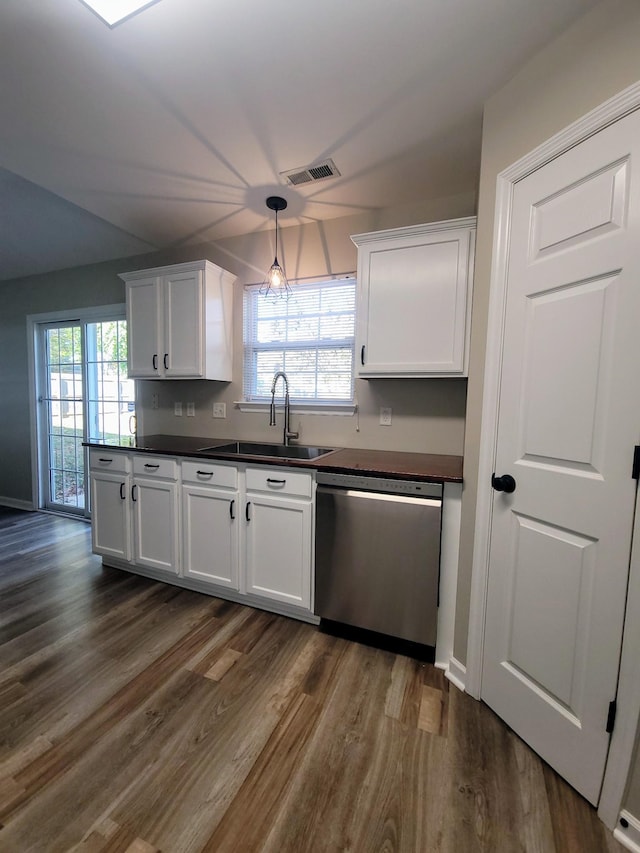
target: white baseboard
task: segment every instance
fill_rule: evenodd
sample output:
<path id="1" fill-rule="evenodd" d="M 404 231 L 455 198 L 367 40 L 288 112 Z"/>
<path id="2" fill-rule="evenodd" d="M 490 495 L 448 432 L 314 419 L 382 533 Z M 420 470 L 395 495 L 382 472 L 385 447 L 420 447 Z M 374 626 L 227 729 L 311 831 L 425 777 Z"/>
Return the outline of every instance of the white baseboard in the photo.
<path id="1" fill-rule="evenodd" d="M 640 853 L 640 821 L 628 812 L 623 810 L 619 813 L 618 823 L 614 831 L 614 838 L 622 844 L 626 848 L 636 853 Z M 619 824 L 623 820 L 627 825 L 626 827 Z"/>
<path id="2" fill-rule="evenodd" d="M 465 691 L 466 667 L 455 658 L 452 656 L 449 660 L 448 667 L 445 672 L 445 677 L 459 689 L 463 692 Z"/>
<path id="3" fill-rule="evenodd" d="M 35 508 L 32 502 L 19 500 L 4 496 L 0 496 L 0 505 L 5 506 L 12 508 L 17 509 L 28 511 L 35 511 Z"/>

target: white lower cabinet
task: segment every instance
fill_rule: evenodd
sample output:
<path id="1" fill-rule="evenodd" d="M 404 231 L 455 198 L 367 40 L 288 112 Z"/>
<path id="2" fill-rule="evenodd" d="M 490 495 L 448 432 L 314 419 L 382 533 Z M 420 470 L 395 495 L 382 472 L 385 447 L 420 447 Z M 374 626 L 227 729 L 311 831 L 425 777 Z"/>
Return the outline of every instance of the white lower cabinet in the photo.
<path id="1" fill-rule="evenodd" d="M 312 508 L 310 502 L 247 493 L 246 539 L 246 592 L 307 609 L 311 607 L 310 590 L 311 568 L 311 526 Z"/>
<path id="2" fill-rule="evenodd" d="M 140 455 L 133 457 L 133 479 L 131 491 L 131 503 L 133 510 L 133 560 L 136 564 L 164 572 L 178 574 L 178 507 L 177 464 L 175 460 Z"/>
<path id="3" fill-rule="evenodd" d="M 315 482 L 313 473 L 278 467 L 249 467 L 204 460 L 183 460 L 119 451 L 114 453 L 90 450 L 93 550 L 116 566 L 154 570 L 150 574 L 172 576 L 172 582 L 181 583 L 180 578 L 197 581 L 197 588 L 209 587 L 212 593 L 224 596 L 226 588 L 233 599 L 246 602 L 316 621 L 312 614 L 313 529 Z"/>
<path id="4" fill-rule="evenodd" d="M 309 473 L 283 469 L 247 468 L 246 479 L 245 531 L 246 539 L 246 591 L 251 594 L 311 610 L 311 589 L 313 530 L 313 476 Z"/>
<path id="5" fill-rule="evenodd" d="M 239 589 L 239 520 L 240 499 L 237 484 L 237 471 L 235 467 L 199 462 L 182 462 L 182 534 L 183 576 L 235 590 Z"/>
<path id="6" fill-rule="evenodd" d="M 92 524 L 92 551 L 103 556 L 127 561 L 131 561 L 131 516 L 129 498 L 131 480 L 128 455 L 119 453 L 90 452 Z"/>

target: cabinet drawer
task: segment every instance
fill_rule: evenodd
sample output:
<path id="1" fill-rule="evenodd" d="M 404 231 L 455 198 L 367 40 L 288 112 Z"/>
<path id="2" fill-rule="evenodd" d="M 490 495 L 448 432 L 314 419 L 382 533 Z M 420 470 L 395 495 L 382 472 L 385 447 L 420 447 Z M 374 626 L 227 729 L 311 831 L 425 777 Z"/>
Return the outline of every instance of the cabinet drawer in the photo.
<path id="1" fill-rule="evenodd" d="M 246 485 L 247 491 L 258 491 L 290 495 L 308 498 L 312 498 L 313 479 L 312 474 L 274 466 L 273 468 L 246 468 Z"/>
<path id="2" fill-rule="evenodd" d="M 120 452 L 114 452 L 104 449 L 90 449 L 89 458 L 90 469 L 95 470 L 102 470 L 117 473 L 125 474 L 129 472 L 129 454 Z"/>
<path id="3" fill-rule="evenodd" d="M 178 475 L 178 469 L 176 460 L 172 459 L 168 459 L 151 455 L 138 455 L 133 457 L 133 469 L 134 475 L 163 478 L 164 479 L 176 480 Z"/>
<path id="4" fill-rule="evenodd" d="M 208 460 L 200 460 L 196 461 L 182 461 L 182 478 L 184 482 L 195 483 L 202 485 L 209 485 L 227 488 L 236 488 L 238 479 L 237 470 L 234 466 L 224 465 Z"/>

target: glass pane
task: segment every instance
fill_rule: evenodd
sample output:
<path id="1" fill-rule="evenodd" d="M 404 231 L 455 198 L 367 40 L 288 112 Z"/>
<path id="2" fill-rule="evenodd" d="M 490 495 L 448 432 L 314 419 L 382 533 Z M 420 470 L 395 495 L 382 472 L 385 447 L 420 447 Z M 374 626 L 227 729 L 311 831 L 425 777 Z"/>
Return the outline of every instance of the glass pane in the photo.
<path id="1" fill-rule="evenodd" d="M 91 439 L 110 441 L 121 444 L 132 443 L 133 435 L 135 431 L 135 383 L 127 376 L 127 342 L 126 321 L 119 320 L 88 324 L 87 329 L 88 350 L 89 354 L 87 361 L 89 384 L 88 400 L 89 420 L 88 432 Z"/>

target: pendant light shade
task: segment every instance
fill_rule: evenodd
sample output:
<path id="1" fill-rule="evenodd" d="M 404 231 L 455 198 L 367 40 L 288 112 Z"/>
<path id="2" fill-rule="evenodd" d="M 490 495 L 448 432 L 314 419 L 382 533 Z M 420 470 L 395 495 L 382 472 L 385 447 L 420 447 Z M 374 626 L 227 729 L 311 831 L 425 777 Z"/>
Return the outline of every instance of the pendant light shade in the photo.
<path id="1" fill-rule="evenodd" d="M 260 289 L 260 293 L 267 297 L 284 298 L 288 298 L 291 292 L 286 276 L 285 272 L 278 260 L 278 212 L 287 208 L 287 202 L 284 198 L 277 196 L 271 196 L 266 199 L 266 204 L 269 209 L 275 211 L 275 254 L 274 261 L 267 273 L 265 280 Z"/>

